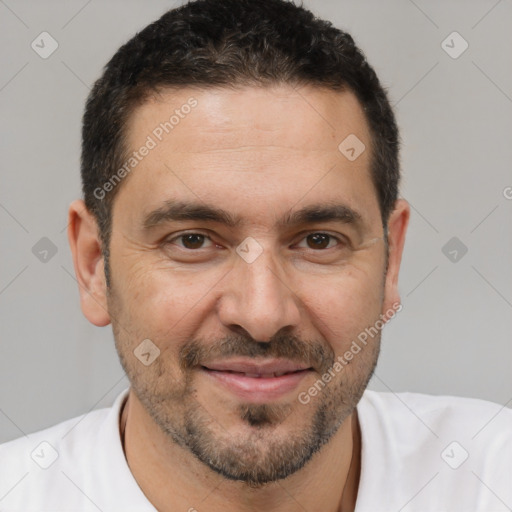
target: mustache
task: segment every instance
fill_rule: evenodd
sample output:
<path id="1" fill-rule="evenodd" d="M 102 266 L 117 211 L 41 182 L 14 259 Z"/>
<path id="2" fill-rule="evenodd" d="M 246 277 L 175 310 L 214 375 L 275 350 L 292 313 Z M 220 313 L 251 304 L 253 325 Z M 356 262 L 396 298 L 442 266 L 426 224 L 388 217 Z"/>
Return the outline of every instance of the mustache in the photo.
<path id="1" fill-rule="evenodd" d="M 212 360 L 216 361 L 235 356 L 240 356 L 254 358 L 267 358 L 285 359 L 306 365 L 322 373 L 332 366 L 335 360 L 335 354 L 331 347 L 325 342 L 315 340 L 305 341 L 295 335 L 286 333 L 278 333 L 267 342 L 258 342 L 249 336 L 237 335 L 232 335 L 212 343 L 195 339 L 186 344 L 180 349 L 179 356 L 180 366 L 184 371 L 203 365 Z"/>

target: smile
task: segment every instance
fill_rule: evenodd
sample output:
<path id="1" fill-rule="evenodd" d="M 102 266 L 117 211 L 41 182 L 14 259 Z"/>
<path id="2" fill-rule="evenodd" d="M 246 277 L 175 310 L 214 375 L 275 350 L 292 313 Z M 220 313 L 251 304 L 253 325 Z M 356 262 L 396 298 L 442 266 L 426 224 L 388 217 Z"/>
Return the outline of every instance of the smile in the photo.
<path id="1" fill-rule="evenodd" d="M 253 360 L 239 360 L 232 360 L 208 363 L 201 366 L 201 372 L 211 380 L 239 398 L 252 403 L 266 403 L 276 400 L 297 389 L 301 381 L 314 370 L 313 369 L 288 360 L 268 360 L 257 363 Z"/>

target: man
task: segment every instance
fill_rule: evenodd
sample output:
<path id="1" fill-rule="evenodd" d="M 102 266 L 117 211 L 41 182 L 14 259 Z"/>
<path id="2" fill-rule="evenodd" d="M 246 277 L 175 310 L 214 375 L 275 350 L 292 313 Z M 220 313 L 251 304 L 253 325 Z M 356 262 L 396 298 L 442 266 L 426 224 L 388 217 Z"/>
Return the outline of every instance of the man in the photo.
<path id="1" fill-rule="evenodd" d="M 408 204 L 399 198 L 398 133 L 392 110 L 377 77 L 349 35 L 285 0 L 198 0 L 169 12 L 134 37 L 115 54 L 89 96 L 83 122 L 82 174 L 84 198 L 70 205 L 69 237 L 84 315 L 96 326 L 112 324 L 117 350 L 131 386 L 108 408 L 0 446 L 0 510 L 203 511 L 286 511 L 511 510 L 512 412 L 491 403 L 467 399 L 364 391 L 377 362 L 382 327 L 401 310 L 397 281 L 409 214 Z"/>

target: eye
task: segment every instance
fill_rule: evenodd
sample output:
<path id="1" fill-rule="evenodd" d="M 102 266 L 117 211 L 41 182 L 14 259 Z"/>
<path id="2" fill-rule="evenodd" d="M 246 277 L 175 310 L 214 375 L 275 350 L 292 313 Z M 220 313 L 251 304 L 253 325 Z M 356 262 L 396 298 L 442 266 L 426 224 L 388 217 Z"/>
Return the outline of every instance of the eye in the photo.
<path id="1" fill-rule="evenodd" d="M 195 250 L 205 248 L 204 244 L 208 241 L 211 246 L 212 241 L 208 236 L 200 233 L 186 233 L 175 237 L 170 239 L 165 243 L 177 245 L 180 247 L 190 250 Z M 176 242 L 181 240 L 181 243 Z"/>
<path id="2" fill-rule="evenodd" d="M 303 238 L 303 239 L 298 245 L 298 247 L 306 247 L 310 249 L 317 250 L 328 249 L 336 245 L 344 245 L 342 241 L 338 238 L 331 235 L 327 233 L 319 232 L 315 232 L 317 233 L 312 233 Z M 307 245 L 302 245 L 304 241 Z M 331 243 L 335 240 L 335 244 Z"/>

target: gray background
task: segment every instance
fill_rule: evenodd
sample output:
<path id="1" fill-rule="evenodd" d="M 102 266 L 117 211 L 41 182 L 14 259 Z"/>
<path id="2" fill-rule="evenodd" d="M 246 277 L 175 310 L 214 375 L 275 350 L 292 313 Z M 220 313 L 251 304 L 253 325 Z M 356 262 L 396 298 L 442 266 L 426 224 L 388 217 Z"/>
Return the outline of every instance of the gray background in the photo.
<path id="1" fill-rule="evenodd" d="M 407 391 L 476 397 L 512 406 L 512 347 L 509 339 L 512 325 L 512 199 L 512 143 L 512 69 L 510 65 L 512 6 L 510 1 L 352 1 L 316 0 L 304 2 L 317 13 L 352 33 L 385 84 L 396 107 L 403 140 L 403 196 L 412 204 L 412 217 L 400 281 L 404 308 L 385 330 L 381 360 L 370 387 L 380 390 Z M 75 1 L 49 2 L 0 0 L 0 103 L 1 107 L 0 270 L 0 443 L 110 403 L 127 384 L 114 349 L 111 328 L 95 328 L 82 317 L 65 227 L 68 203 L 81 195 L 79 179 L 80 122 L 85 98 L 104 65 L 120 44 L 176 3 L 168 1 Z M 48 31 L 60 46 L 48 59 L 42 59 L 30 46 L 42 31 Z M 455 60 L 440 45 L 455 30 L 469 43 L 469 48 Z M 43 263 L 31 250 L 43 236 L 55 245 L 58 252 Z M 445 252 L 457 250 L 458 261 L 452 262 L 441 250 L 454 235 L 469 249 L 462 258 L 460 248 L 450 246 Z M 454 52 L 461 48 L 459 40 L 447 41 Z"/>

